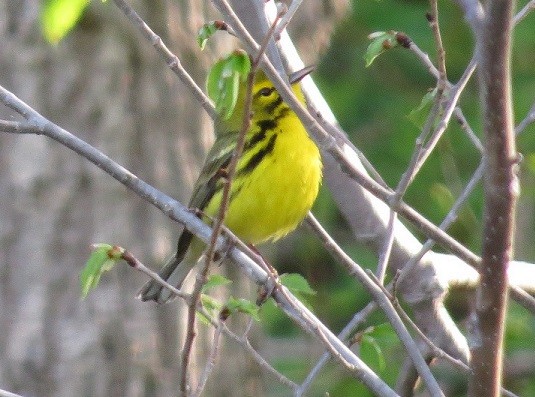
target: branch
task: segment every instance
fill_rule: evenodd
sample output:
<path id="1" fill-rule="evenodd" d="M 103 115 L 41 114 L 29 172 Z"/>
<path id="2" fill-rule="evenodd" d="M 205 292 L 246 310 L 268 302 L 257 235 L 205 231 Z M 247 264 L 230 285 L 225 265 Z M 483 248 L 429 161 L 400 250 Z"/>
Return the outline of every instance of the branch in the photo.
<path id="1" fill-rule="evenodd" d="M 154 47 L 160 54 L 164 58 L 167 65 L 191 91 L 195 98 L 213 120 L 215 120 L 217 116 L 215 109 L 210 100 L 199 87 L 183 67 L 178 57 L 170 51 L 159 36 L 153 32 L 140 16 L 136 13 L 134 9 L 123 0 L 113 0 L 116 5 L 142 34 Z"/>
<path id="2" fill-rule="evenodd" d="M 469 381 L 469 394 L 473 396 L 498 396 L 500 391 L 502 371 L 503 340 L 506 310 L 507 288 L 507 269 L 512 257 L 515 205 L 519 190 L 516 172 L 518 159 L 516 152 L 511 93 L 510 58 L 513 22 L 514 1 L 510 0 L 488 0 L 486 15 L 479 28 L 475 30 L 479 62 L 479 81 L 483 111 L 486 163 L 484 182 L 485 205 L 484 210 L 484 230 L 482 256 L 482 262 L 479 268 L 480 280 L 476 298 L 476 311 L 472 331 L 474 342 L 471 347 L 472 357 L 471 363 L 472 371 Z"/>
<path id="3" fill-rule="evenodd" d="M 419 374 L 423 379 L 431 395 L 436 396 L 444 395 L 443 394 L 436 380 L 431 373 L 427 364 L 421 355 L 416 344 L 408 332 L 391 302 L 377 283 L 370 279 L 364 270 L 354 262 L 351 259 L 336 243 L 326 232 L 310 212 L 307 218 L 307 222 L 322 240 L 325 246 L 334 258 L 346 268 L 349 274 L 357 279 L 371 295 L 380 308 L 382 309 L 406 350 L 417 370 Z"/>
<path id="4" fill-rule="evenodd" d="M 198 384 L 194 393 L 192 393 L 192 397 L 199 397 L 201 396 L 207 382 L 209 376 L 214 366 L 219 353 L 220 342 L 223 324 L 220 324 L 215 327 L 213 340 L 208 359 Z"/>
<path id="5" fill-rule="evenodd" d="M 0 397 L 23 397 L 23 396 L 7 391 L 0 389 Z"/>
<path id="6" fill-rule="evenodd" d="M 514 16 L 513 21 L 515 25 L 519 23 L 521 21 L 527 16 L 529 12 L 533 11 L 535 8 L 535 0 L 531 0 Z"/>

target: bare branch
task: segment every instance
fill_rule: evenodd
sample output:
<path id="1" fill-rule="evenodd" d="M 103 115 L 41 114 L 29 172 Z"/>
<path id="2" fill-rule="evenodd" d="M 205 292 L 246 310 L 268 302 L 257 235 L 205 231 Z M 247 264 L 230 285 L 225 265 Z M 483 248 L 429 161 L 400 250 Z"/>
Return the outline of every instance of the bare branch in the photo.
<path id="1" fill-rule="evenodd" d="M 219 324 L 214 331 L 214 335 L 208 359 L 196 389 L 194 393 L 192 393 L 192 397 L 200 397 L 204 389 L 207 382 L 209 376 L 212 371 L 218 356 L 222 329 L 223 324 Z"/>
<path id="2" fill-rule="evenodd" d="M 522 133 L 528 125 L 529 125 L 534 122 L 535 122 L 535 103 L 534 103 L 525 118 L 519 123 L 515 129 L 515 134 L 518 135 Z"/>
<path id="3" fill-rule="evenodd" d="M 293 390 L 297 389 L 297 384 L 293 382 L 289 379 L 283 375 L 270 365 L 251 345 L 248 338 L 245 335 L 241 337 L 230 331 L 225 323 L 223 326 L 223 332 L 232 339 L 245 349 L 251 355 L 258 365 L 269 373 L 273 375 L 280 383 L 285 385 L 289 387 Z"/>
<path id="4" fill-rule="evenodd" d="M 397 219 L 397 213 L 391 209 L 387 227 L 387 234 L 385 238 L 383 249 L 379 253 L 378 258 L 378 262 L 376 272 L 376 276 L 380 284 L 383 284 L 391 254 L 394 241 L 395 233 L 395 227 Z"/>
<path id="5" fill-rule="evenodd" d="M 338 338 L 343 341 L 347 341 L 351 335 L 359 325 L 365 321 L 378 307 L 376 302 L 372 301 L 363 309 L 354 315 L 353 317 L 338 335 Z M 303 396 L 311 385 L 316 376 L 318 375 L 323 367 L 332 356 L 326 351 L 321 357 L 300 386 L 296 390 L 295 396 L 298 397 Z"/>
<path id="6" fill-rule="evenodd" d="M 344 266 L 348 270 L 349 274 L 357 278 L 358 280 L 371 295 L 386 315 L 399 338 L 426 385 L 429 391 L 433 395 L 443 395 L 437 382 L 431 373 L 427 364 L 419 352 L 418 348 L 405 327 L 388 297 L 383 292 L 379 285 L 369 278 L 365 271 L 348 257 L 340 248 L 336 243 L 326 232 L 312 214 L 307 215 L 307 222 L 321 239 L 324 245 L 334 258 Z"/>
<path id="7" fill-rule="evenodd" d="M 113 0 L 116 5 L 133 24 L 164 58 L 168 66 L 190 90 L 193 94 L 195 98 L 201 105 L 212 119 L 216 120 L 217 114 L 210 100 L 199 87 L 183 67 L 178 57 L 170 51 L 160 37 L 153 32 L 150 28 L 131 6 L 123 0 Z"/>
<path id="8" fill-rule="evenodd" d="M 512 109 L 510 65 L 514 1 L 510 0 L 488 0 L 485 18 L 475 31 L 478 54 L 480 88 L 483 111 L 486 163 L 484 183 L 485 199 L 482 262 L 479 268 L 480 280 L 476 298 L 476 311 L 471 332 L 474 341 L 471 347 L 472 357 L 471 363 L 472 371 L 469 381 L 469 394 L 475 396 L 499 396 L 502 372 L 503 338 L 505 321 L 507 293 L 507 268 L 512 257 L 515 203 L 519 192 L 516 170 L 518 158 L 516 153 Z"/>
<path id="9" fill-rule="evenodd" d="M 278 23 L 273 35 L 276 40 L 279 38 L 282 32 L 287 26 L 295 14 L 302 2 L 302 0 L 293 0 L 288 8 L 287 12 L 285 12 L 285 14 L 281 19 L 279 23 Z"/>
<path id="10" fill-rule="evenodd" d="M 525 18 L 529 13 L 535 9 L 535 0 L 531 0 L 514 16 L 513 21 L 515 25 L 517 24 Z"/>
<path id="11" fill-rule="evenodd" d="M 122 259 L 126 261 L 129 266 L 139 271 L 154 280 L 161 285 L 168 289 L 174 295 L 183 299 L 187 302 L 191 302 L 191 295 L 183 292 L 167 282 L 167 281 L 161 278 L 159 274 L 153 271 L 147 267 L 135 256 L 131 253 L 125 249 L 122 255 Z"/>

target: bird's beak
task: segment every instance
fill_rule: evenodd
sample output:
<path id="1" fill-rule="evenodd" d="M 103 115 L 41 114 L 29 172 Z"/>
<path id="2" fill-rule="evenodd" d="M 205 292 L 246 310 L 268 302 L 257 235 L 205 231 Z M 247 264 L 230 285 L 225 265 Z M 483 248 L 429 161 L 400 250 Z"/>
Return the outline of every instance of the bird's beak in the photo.
<path id="1" fill-rule="evenodd" d="M 290 84 L 294 84 L 299 82 L 300 81 L 309 74 L 315 69 L 315 68 L 316 67 L 313 65 L 305 67 L 302 69 L 297 71 L 290 74 L 289 76 L 289 80 Z"/>

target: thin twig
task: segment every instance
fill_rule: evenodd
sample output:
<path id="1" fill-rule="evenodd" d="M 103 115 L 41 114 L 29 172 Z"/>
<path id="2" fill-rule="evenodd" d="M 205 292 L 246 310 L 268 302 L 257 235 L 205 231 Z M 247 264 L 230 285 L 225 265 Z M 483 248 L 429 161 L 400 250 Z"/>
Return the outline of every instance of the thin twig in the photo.
<path id="1" fill-rule="evenodd" d="M 448 213 L 438 227 L 445 232 L 449 227 L 457 218 L 460 210 L 468 200 L 471 194 L 479 182 L 483 174 L 485 168 L 484 163 L 481 163 L 466 186 L 461 193 L 450 209 Z M 410 258 L 410 259 L 403 267 L 399 276 L 400 283 L 404 280 L 405 276 L 411 274 L 411 271 L 414 267 L 423 257 L 426 253 L 432 249 L 435 243 L 434 239 L 428 239 L 422 246 L 418 252 Z"/>
<path id="2" fill-rule="evenodd" d="M 241 337 L 229 329 L 225 322 L 214 319 L 207 310 L 202 307 L 199 307 L 198 312 L 206 318 L 214 328 L 218 329 L 228 337 L 233 340 L 247 352 L 249 353 L 259 366 L 275 377 L 280 383 L 285 385 L 294 390 L 297 388 L 297 384 L 293 382 L 279 372 L 266 361 L 259 352 L 254 349 L 247 338 L 247 333 L 253 322 L 253 320 L 249 321 L 245 331 Z"/>
<path id="3" fill-rule="evenodd" d="M 186 389 L 187 371 L 194 339 L 195 337 L 195 319 L 196 307 L 200 299 L 202 288 L 206 282 L 210 266 L 213 260 L 215 252 L 215 246 L 221 232 L 229 204 L 230 193 L 233 179 L 236 171 L 237 164 L 245 143 L 245 137 L 250 125 L 250 121 L 249 117 L 252 99 L 252 89 L 255 71 L 253 70 L 248 74 L 246 96 L 244 106 L 244 116 L 241 130 L 238 136 L 236 146 L 226 171 L 226 179 L 223 190 L 222 197 L 218 213 L 213 226 L 211 238 L 207 251 L 204 264 L 197 276 L 192 295 L 192 300 L 189 305 L 188 310 L 188 318 L 186 332 L 186 336 L 182 353 L 181 390 L 185 393 Z"/>
<path id="4" fill-rule="evenodd" d="M 277 41 L 282 32 L 287 26 L 295 14 L 302 2 L 302 0 L 293 0 L 292 2 L 277 25 L 274 31 L 273 36 Z M 280 3 L 283 4 L 285 3 Z"/>
<path id="5" fill-rule="evenodd" d="M 419 170 L 434 148 L 436 144 L 446 129 L 453 113 L 456 107 L 461 94 L 472 75 L 475 70 L 475 61 L 467 67 L 458 82 L 453 86 L 449 92 L 449 98 L 443 110 L 443 115 L 440 119 L 434 132 L 426 144 L 423 152 L 418 159 L 416 170 Z"/>
<path id="6" fill-rule="evenodd" d="M 457 120 L 470 140 L 482 154 L 483 152 L 483 146 L 479 138 L 474 133 L 459 107 L 455 107 L 454 114 Z M 422 51 L 414 41 L 410 40 L 410 43 L 408 47 L 420 60 L 427 68 L 431 75 L 438 80 L 440 75 L 440 73 L 426 53 Z M 468 64 L 467 70 L 476 67 L 475 57 L 473 57 Z M 452 89 L 453 85 L 448 81 L 446 81 L 446 89 Z M 464 73 L 466 75 L 466 69 Z"/>
<path id="7" fill-rule="evenodd" d="M 130 5 L 123 0 L 113 0 L 116 5 L 142 34 L 164 58 L 167 65 L 191 91 L 195 98 L 214 121 L 218 117 L 214 107 L 209 99 L 191 77 L 182 65 L 179 58 L 175 54 L 170 51 L 163 41 L 160 36 L 153 32 L 145 22 Z"/>
<path id="8" fill-rule="evenodd" d="M 187 302 L 191 302 L 191 294 L 185 293 L 178 289 L 174 286 L 170 284 L 165 280 L 161 278 L 159 274 L 153 271 L 147 267 L 134 255 L 130 252 L 125 249 L 122 254 L 122 259 L 126 261 L 129 266 L 137 270 L 146 275 L 159 284 L 164 287 L 168 289 L 174 296 L 179 297 L 183 299 Z"/>
<path id="9" fill-rule="evenodd" d="M 375 301 L 371 301 L 365 308 L 356 313 L 337 336 L 341 341 L 347 341 L 356 328 L 360 326 L 378 307 L 377 303 Z M 323 367 L 331 357 L 330 353 L 327 350 L 321 357 L 309 373 L 303 382 L 296 390 L 295 396 L 298 397 L 302 396 L 310 386 L 312 382 L 319 373 Z"/>
<path id="10" fill-rule="evenodd" d="M 479 152 L 483 155 L 484 149 L 480 139 L 475 133 L 466 119 L 463 112 L 459 106 L 454 109 L 454 115 L 461 128 L 465 133 L 469 139 Z"/>
<path id="11" fill-rule="evenodd" d="M 318 321 L 313 313 L 300 302 L 293 297 L 286 293 L 282 295 L 281 291 L 285 291 L 285 287 L 281 287 L 274 290 L 273 296 L 279 304 L 284 304 L 286 309 L 288 309 L 288 305 L 292 306 L 292 310 L 285 310 L 286 314 L 293 320 L 299 324 L 301 328 L 317 337 L 323 344 L 327 351 L 331 352 L 336 359 L 347 369 L 360 380 L 377 395 L 386 396 L 398 396 L 394 391 L 371 371 L 367 365 L 363 362 L 326 327 L 322 323 Z M 287 297 L 291 297 L 292 303 L 288 302 Z M 348 363 L 347 367 L 344 363 Z"/>
<path id="12" fill-rule="evenodd" d="M 341 147 L 337 145 L 334 135 L 329 134 L 309 113 L 297 99 L 291 90 L 284 82 L 265 55 L 262 60 L 266 72 L 285 102 L 295 111 L 307 129 L 311 133 L 319 147 L 333 155 L 334 159 L 340 163 L 347 175 L 379 199 L 386 203 L 390 203 L 393 194 L 391 190 L 374 181 L 359 168 L 354 163 Z M 448 250 L 474 266 L 478 264 L 479 258 L 452 237 L 442 231 L 404 202 L 400 202 L 396 207 L 396 211 L 424 233 L 438 242 Z M 257 49 L 258 45 L 243 26 L 241 22 L 225 0 L 214 0 L 214 3 L 227 18 L 228 22 L 232 24 L 237 34 L 247 46 Z"/>
<path id="13" fill-rule="evenodd" d="M 448 125 L 450 113 L 448 117 L 444 111 L 443 126 L 444 126 L 442 131 L 438 128 L 426 144 L 427 137 L 434 127 L 436 120 L 442 109 L 444 100 L 443 95 L 447 86 L 447 82 L 445 60 L 438 20 L 438 9 L 436 0 L 430 0 L 432 8 L 432 12 L 427 15 L 428 20 L 433 32 L 437 48 L 438 70 L 436 93 L 431 111 L 429 113 L 420 135 L 416 141 L 412 157 L 408 166 L 396 188 L 395 198 L 398 202 L 403 197 L 409 185 L 413 180 L 434 148 L 436 144 Z M 456 105 L 456 101 L 452 101 L 453 109 Z"/>
<path id="14" fill-rule="evenodd" d="M 383 243 L 383 247 L 379 253 L 377 267 L 376 272 L 376 276 L 380 283 L 380 284 L 384 283 L 385 276 L 393 245 L 394 241 L 395 233 L 395 226 L 397 219 L 397 214 L 394 210 L 390 209 L 389 220 L 388 220 L 386 236 Z"/>
<path id="15" fill-rule="evenodd" d="M 311 213 L 307 217 L 307 222 L 321 240 L 324 245 L 334 258 L 338 261 L 348 270 L 349 274 L 357 279 L 371 295 L 386 315 L 390 323 L 418 371 L 432 396 L 438 396 L 443 395 L 437 382 L 419 351 L 416 344 L 408 332 L 389 299 L 384 294 L 381 288 L 372 280 L 369 277 L 364 270 L 353 261 L 337 244 L 327 233 Z"/>
<path id="16" fill-rule="evenodd" d="M 429 24 L 433 33 L 434 38 L 437 52 L 437 61 L 439 74 L 438 78 L 437 87 L 439 92 L 443 92 L 445 90 L 448 79 L 447 78 L 445 58 L 445 51 L 443 46 L 439 23 L 438 8 L 438 4 L 437 0 L 430 0 L 431 9 L 431 13 L 427 15 Z"/>
<path id="17" fill-rule="evenodd" d="M 516 25 L 526 17 L 529 13 L 535 9 L 535 0 L 530 0 L 514 17 L 512 22 Z"/>
<path id="18" fill-rule="evenodd" d="M 251 346 L 247 338 L 247 334 L 254 320 L 249 321 L 243 336 L 241 337 L 230 331 L 226 325 L 214 319 L 202 306 L 198 305 L 196 309 L 198 313 L 202 314 L 215 328 L 214 340 L 212 346 L 210 357 L 195 393 L 198 397 L 203 390 L 216 358 L 220 335 L 221 331 L 234 340 L 248 352 L 250 353 L 258 364 L 276 377 L 281 383 L 286 385 L 293 389 L 297 389 L 297 384 L 291 381 L 276 370 Z M 173 294 L 186 300 L 187 302 L 191 300 L 191 294 L 186 294 L 176 288 L 165 281 L 155 272 L 146 267 L 146 266 L 128 251 L 124 250 L 122 257 L 131 267 L 147 275 L 154 280 L 170 290 Z"/>
<path id="19" fill-rule="evenodd" d="M 246 351 L 250 354 L 259 366 L 272 375 L 282 384 L 283 384 L 294 390 L 298 387 L 297 384 L 286 377 L 278 371 L 262 357 L 262 355 L 251 345 L 249 340 L 246 335 L 240 336 L 233 332 L 228 328 L 226 324 L 222 324 L 222 331 L 229 337 L 237 343 Z"/>
<path id="20" fill-rule="evenodd" d="M 535 122 L 535 103 L 534 103 L 524 119 L 517 125 L 515 129 L 515 133 L 516 135 L 520 135 L 526 128 L 528 126 L 532 123 Z"/>
<path id="21" fill-rule="evenodd" d="M 0 397 L 24 397 L 22 396 L 5 390 L 0 389 Z"/>
<path id="22" fill-rule="evenodd" d="M 475 70 L 475 62 L 473 62 L 467 68 L 457 83 L 449 90 L 449 98 L 443 110 L 443 114 L 439 121 L 435 130 L 432 135 L 420 151 L 417 144 L 410 165 L 400 181 L 396 190 L 396 197 L 401 197 L 404 193 L 409 184 L 414 178 L 428 158 L 446 129 L 462 92 Z M 432 127 L 442 99 L 438 97 L 439 92 L 437 89 L 437 98 L 435 98 L 434 111 L 431 111 L 426 123 L 426 127 Z M 423 139 L 427 134 L 428 130 L 425 126 L 420 138 Z"/>
<path id="23" fill-rule="evenodd" d="M 277 18 L 266 35 L 258 53 L 252 61 L 251 68 L 247 78 L 246 93 L 243 107 L 244 105 L 242 124 L 230 162 L 226 169 L 226 179 L 218 214 L 213 227 L 212 238 L 206 254 L 206 269 L 213 260 L 215 244 L 221 232 L 229 205 L 230 195 L 232 184 L 237 168 L 238 163 L 241 157 L 245 144 L 247 133 L 251 125 L 251 121 L 250 117 L 252 102 L 252 94 L 255 77 L 259 64 L 261 58 L 264 54 L 270 39 L 274 31 L 277 22 L 281 15 L 279 14 Z"/>
<path id="24" fill-rule="evenodd" d="M 36 134 L 36 130 L 35 126 L 28 123 L 24 121 L 20 122 L 4 120 L 0 120 L 0 131 L 9 133 L 22 134 Z"/>
<path id="25" fill-rule="evenodd" d="M 192 397 L 200 397 L 206 385 L 208 378 L 214 367 L 219 353 L 220 342 L 221 338 L 222 328 L 222 324 L 218 324 L 215 328 L 214 335 L 209 355 L 201 377 L 194 393 L 192 393 Z"/>
<path id="26" fill-rule="evenodd" d="M 44 117 L 5 88 L 0 85 L 0 101 L 22 115 L 34 125 L 36 134 L 41 134 L 72 150 L 91 162 L 151 204 L 158 208 L 171 219 L 186 225 L 192 233 L 205 243 L 209 243 L 211 236 L 211 229 L 186 207 L 148 184 L 87 143 L 63 129 Z M 291 297 L 294 302 L 291 305 L 287 298 L 275 290 L 273 297 L 285 314 L 297 323 L 306 331 L 318 338 L 317 329 L 321 331 L 330 344 L 344 357 L 344 361 L 350 362 L 354 375 L 377 394 L 388 396 L 395 396 L 394 391 L 383 381 L 375 376 L 372 370 L 330 332 L 328 328 L 302 304 L 295 297 Z M 234 247 L 229 248 L 225 238 L 220 238 L 218 242 L 218 249 L 223 253 L 227 253 L 236 265 L 259 285 L 264 285 L 269 278 L 267 274 L 256 262 Z M 306 319 L 301 315 L 306 312 Z M 300 309 L 296 311 L 295 304 Z"/>

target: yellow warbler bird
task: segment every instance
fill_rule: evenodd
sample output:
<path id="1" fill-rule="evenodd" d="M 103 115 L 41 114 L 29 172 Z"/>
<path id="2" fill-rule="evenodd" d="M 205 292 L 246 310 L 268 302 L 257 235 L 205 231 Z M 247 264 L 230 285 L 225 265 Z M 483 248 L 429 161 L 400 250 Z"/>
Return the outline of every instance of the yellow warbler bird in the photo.
<path id="1" fill-rule="evenodd" d="M 224 223 L 233 233 L 246 243 L 257 244 L 270 240 L 275 240 L 294 230 L 310 210 L 318 193 L 322 175 L 322 165 L 318 148 L 308 135 L 297 115 L 283 100 L 263 71 L 258 71 L 252 88 L 251 124 L 246 134 L 244 150 L 237 164 L 236 172 L 232 181 L 228 208 Z M 246 83 L 240 84 L 236 108 L 227 120 L 219 120 L 216 124 L 216 140 L 208 155 L 199 177 L 195 184 L 189 206 L 200 210 L 210 218 L 218 215 L 225 179 L 225 170 L 229 163 L 236 144 L 243 120 Z M 177 251 L 159 273 L 162 278 L 179 288 L 202 254 L 203 244 L 185 228 L 178 241 Z M 152 280 L 142 288 L 139 296 L 143 301 L 152 300 L 162 303 L 172 297 L 171 292 Z M 306 103 L 298 82 L 313 69 L 306 68 L 291 75 L 290 82 L 294 93 L 301 102 Z"/>

